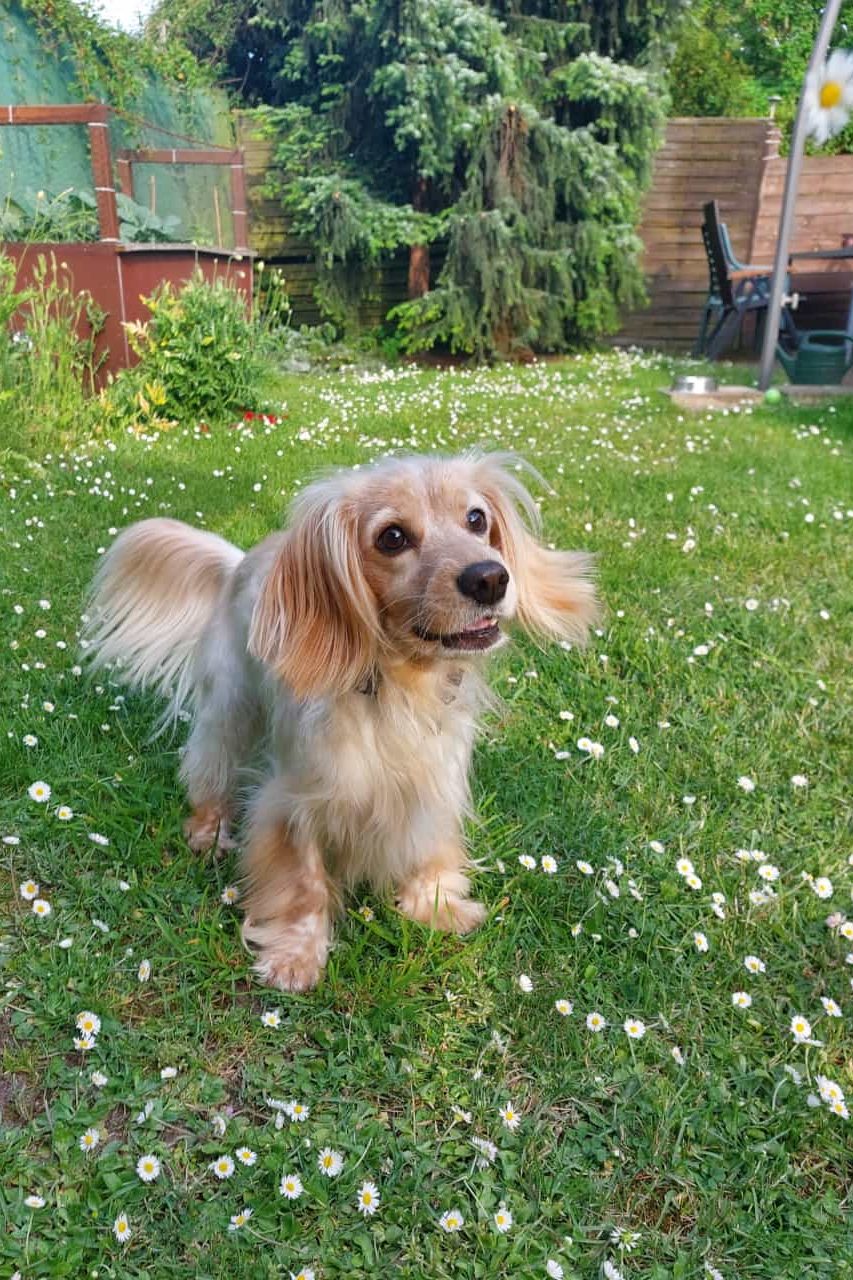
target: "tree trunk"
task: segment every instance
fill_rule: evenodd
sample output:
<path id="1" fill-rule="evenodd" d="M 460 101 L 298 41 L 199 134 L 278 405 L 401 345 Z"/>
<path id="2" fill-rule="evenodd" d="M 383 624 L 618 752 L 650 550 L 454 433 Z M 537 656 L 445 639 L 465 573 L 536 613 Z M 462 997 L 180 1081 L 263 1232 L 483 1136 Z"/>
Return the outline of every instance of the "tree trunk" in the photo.
<path id="1" fill-rule="evenodd" d="M 408 272 L 407 294 L 409 299 L 415 299 L 424 295 L 430 288 L 430 249 L 428 244 L 412 244 L 410 248 Z M 427 183 L 423 177 L 419 177 L 416 182 L 411 204 L 417 212 L 424 211 L 426 204 Z"/>

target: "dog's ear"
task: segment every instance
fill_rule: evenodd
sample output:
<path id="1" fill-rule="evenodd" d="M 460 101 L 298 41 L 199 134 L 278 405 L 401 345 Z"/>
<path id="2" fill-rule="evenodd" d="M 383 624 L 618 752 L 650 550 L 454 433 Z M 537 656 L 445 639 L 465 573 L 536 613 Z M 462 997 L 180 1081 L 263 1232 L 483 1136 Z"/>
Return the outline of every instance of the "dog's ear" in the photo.
<path id="1" fill-rule="evenodd" d="M 562 639 L 583 643 L 599 612 L 595 589 L 591 579 L 592 559 L 586 553 L 557 551 L 544 547 L 531 530 L 539 532 L 539 513 L 528 491 L 508 466 L 509 459 L 498 456 L 488 456 L 477 462 L 475 484 L 491 506 L 492 518 L 491 542 L 500 552 L 513 578 L 518 595 L 517 616 L 520 625 L 535 636 Z"/>
<path id="2" fill-rule="evenodd" d="M 264 582 L 252 616 L 249 637 L 249 651 L 272 667 L 298 699 L 355 689 L 371 679 L 380 636 L 376 601 L 364 577 L 357 539 L 356 511 L 331 483 L 325 483 L 307 489 L 298 503 L 280 550 Z"/>

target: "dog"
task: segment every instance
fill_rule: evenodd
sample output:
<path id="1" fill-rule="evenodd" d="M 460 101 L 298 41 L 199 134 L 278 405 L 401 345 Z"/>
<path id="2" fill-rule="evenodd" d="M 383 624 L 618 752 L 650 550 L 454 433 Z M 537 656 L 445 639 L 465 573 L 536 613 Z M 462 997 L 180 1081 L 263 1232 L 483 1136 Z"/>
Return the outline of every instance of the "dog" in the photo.
<path id="1" fill-rule="evenodd" d="M 471 898 L 462 823 L 471 810 L 468 776 L 477 725 L 490 696 L 481 674 L 482 660 L 505 643 L 510 623 L 537 637 L 582 643 L 598 611 L 588 555 L 547 549 L 538 539 L 539 511 L 518 475 L 522 465 L 510 455 L 472 454 L 454 458 L 407 456 L 318 479 L 295 500 L 289 524 L 245 554 L 218 535 L 166 518 L 146 519 L 123 530 L 105 556 L 91 588 L 85 645 L 93 668 L 111 665 L 129 685 L 154 688 L 169 699 L 171 716 L 188 707 L 192 723 L 180 770 L 192 809 L 184 831 L 193 850 L 229 847 L 239 782 L 260 748 L 265 753 L 264 779 L 251 797 L 243 856 L 245 883 L 243 936 L 264 982 L 287 991 L 308 991 L 322 975 L 345 890 L 365 880 L 380 891 L 394 890 L 398 911 L 424 925 L 465 935 L 484 920 L 485 908 Z"/>

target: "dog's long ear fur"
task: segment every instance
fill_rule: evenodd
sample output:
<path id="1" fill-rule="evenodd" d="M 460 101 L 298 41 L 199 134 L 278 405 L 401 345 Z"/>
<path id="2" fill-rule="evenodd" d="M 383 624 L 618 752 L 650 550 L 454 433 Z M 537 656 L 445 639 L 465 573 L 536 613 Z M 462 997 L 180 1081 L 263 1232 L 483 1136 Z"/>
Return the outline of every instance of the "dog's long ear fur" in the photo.
<path id="1" fill-rule="evenodd" d="M 582 644 L 599 611 L 594 585 L 591 579 L 592 559 L 586 553 L 557 551 L 542 546 L 535 535 L 539 529 L 539 513 L 527 489 L 508 468 L 509 458 L 491 454 L 476 464 L 476 485 L 489 503 L 493 514 L 492 543 L 501 553 L 513 577 L 518 595 L 517 617 L 521 626 L 536 636 L 563 639 Z"/>
<path id="2" fill-rule="evenodd" d="M 281 549 L 263 585 L 252 616 L 249 637 L 249 651 L 270 665 L 298 699 L 355 689 L 370 679 L 380 639 L 377 605 L 363 574 L 357 539 L 356 515 L 334 480 L 313 485 L 299 499 Z"/>

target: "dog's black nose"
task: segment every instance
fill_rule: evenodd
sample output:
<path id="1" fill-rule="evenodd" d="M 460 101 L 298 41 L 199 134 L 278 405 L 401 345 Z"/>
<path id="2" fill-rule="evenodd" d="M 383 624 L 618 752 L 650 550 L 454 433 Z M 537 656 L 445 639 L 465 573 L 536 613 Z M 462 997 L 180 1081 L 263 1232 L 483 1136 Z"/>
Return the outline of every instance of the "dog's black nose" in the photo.
<path id="1" fill-rule="evenodd" d="M 457 576 L 457 585 L 461 593 L 483 605 L 496 603 L 504 598 L 509 580 L 509 573 L 503 565 L 495 561 L 481 561 L 468 566 Z"/>

